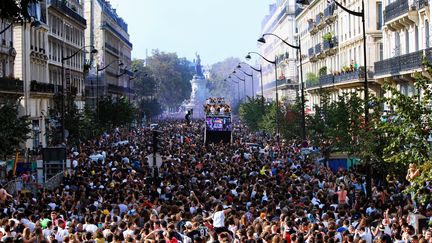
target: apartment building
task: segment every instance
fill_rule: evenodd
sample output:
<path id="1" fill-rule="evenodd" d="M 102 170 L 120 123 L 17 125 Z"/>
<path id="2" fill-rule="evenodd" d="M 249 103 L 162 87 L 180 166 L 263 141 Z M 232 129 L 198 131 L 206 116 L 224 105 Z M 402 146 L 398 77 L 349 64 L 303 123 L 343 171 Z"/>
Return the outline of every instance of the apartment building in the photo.
<path id="1" fill-rule="evenodd" d="M 48 39 L 49 57 L 48 61 L 49 77 L 49 83 L 55 86 L 55 93 L 65 85 L 65 92 L 75 96 L 75 102 L 79 110 L 84 109 L 84 104 L 85 86 L 84 77 L 85 51 L 90 52 L 91 47 L 86 47 L 84 35 L 87 23 L 83 16 L 83 6 L 82 1 L 76 0 L 48 0 L 47 3 L 49 32 L 48 30 Z M 64 80 L 62 74 L 62 57 L 66 58 L 71 56 L 76 53 L 76 55 L 69 59 L 64 61 Z"/>
<path id="2" fill-rule="evenodd" d="M 296 65 L 297 55 L 297 50 L 290 47 L 285 44 L 279 39 L 273 36 L 265 36 L 266 43 L 259 45 L 259 52 L 266 58 L 277 63 L 277 76 L 276 78 L 274 64 L 267 62 L 262 58 L 258 57 L 262 67 L 263 77 L 262 81 L 264 93 L 264 97 L 269 100 L 275 100 L 276 80 L 278 87 L 278 92 L 279 100 L 287 99 L 289 103 L 296 99 L 298 88 L 298 78 Z M 280 37 L 290 44 L 297 45 L 297 39 L 295 38 L 296 26 L 295 14 L 296 0 L 277 0 L 276 3 L 269 5 L 269 13 L 263 18 L 261 29 L 262 34 L 271 33 Z"/>
<path id="3" fill-rule="evenodd" d="M 49 83 L 48 68 L 48 32 L 49 28 L 47 24 L 47 7 L 46 2 L 37 2 L 29 6 L 29 12 L 32 17 L 32 22 L 22 24 L 16 22 L 13 27 L 13 36 L 12 40 L 16 53 L 13 68 L 13 73 L 15 77 L 23 81 L 23 95 L 20 99 L 20 114 L 29 116 L 31 123 L 32 134 L 26 142 L 26 148 L 32 149 L 41 146 L 46 146 L 47 142 L 48 111 L 52 104 L 52 98 L 54 94 L 54 85 Z"/>
<path id="4" fill-rule="evenodd" d="M 134 82 L 132 78 L 133 74 L 131 70 L 131 53 L 133 46 L 129 39 L 128 26 L 121 17 L 119 17 L 115 10 L 108 1 L 102 0 L 84 0 L 84 13 L 85 17 L 88 21 L 88 27 L 85 32 L 86 44 L 94 46 L 98 51 L 94 61 L 95 65 L 90 69 L 90 74 L 86 80 L 86 88 L 87 100 L 90 106 L 95 107 L 97 97 L 110 96 L 116 97 L 121 96 L 127 97 L 133 99 L 133 90 Z M 90 60 L 92 59 L 89 53 L 86 58 Z M 98 67 L 104 70 L 97 71 Z"/>
<path id="5" fill-rule="evenodd" d="M 9 98 L 10 99 L 16 100 L 23 95 L 23 84 L 22 80 L 16 79 L 14 73 L 14 63 L 16 55 L 16 51 L 14 47 L 13 36 L 13 23 L 9 21 L 4 19 L 0 19 L 0 84 L 0 103 L 6 102 Z"/>
<path id="6" fill-rule="evenodd" d="M 422 70 L 422 61 L 424 56 L 432 64 L 432 51 L 430 37 L 430 4 L 428 0 L 383 0 L 383 15 L 384 19 L 383 28 L 383 53 L 382 51 L 383 60 L 375 62 L 375 77 L 380 83 L 389 82 L 393 84 L 403 93 L 407 95 L 412 95 L 417 92 L 414 86 L 414 73 Z M 390 109 L 387 106 L 383 109 Z"/>
<path id="7" fill-rule="evenodd" d="M 298 34 L 302 45 L 303 61 L 303 79 L 305 83 L 307 112 L 314 112 L 314 106 L 320 104 L 320 97 L 323 90 L 328 91 L 332 100 L 337 100 L 340 94 L 355 91 L 359 91 L 360 96 L 363 97 L 364 73 L 363 35 L 362 18 L 352 15 L 340 8 L 334 3 L 330 3 L 326 0 L 314 0 L 297 15 Z M 382 37 L 382 4 L 380 0 L 364 0 L 366 12 L 365 16 L 367 55 L 367 72 L 370 95 L 381 95 L 380 85 L 374 78 L 374 63 L 382 59 L 383 42 Z M 339 0 L 340 4 L 353 11 L 361 12 L 362 0 Z"/>

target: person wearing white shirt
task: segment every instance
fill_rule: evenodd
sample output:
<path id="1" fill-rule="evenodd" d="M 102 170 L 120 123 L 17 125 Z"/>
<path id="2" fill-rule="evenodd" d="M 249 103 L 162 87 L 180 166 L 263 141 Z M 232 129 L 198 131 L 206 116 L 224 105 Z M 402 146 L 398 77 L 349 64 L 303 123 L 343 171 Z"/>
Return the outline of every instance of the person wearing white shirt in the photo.
<path id="1" fill-rule="evenodd" d="M 213 221 L 213 226 L 216 233 L 218 234 L 222 232 L 228 232 L 228 230 L 225 226 L 225 215 L 229 213 L 231 210 L 231 208 L 223 209 L 223 205 L 219 204 L 220 205 L 217 205 L 215 209 L 215 213 L 210 217 L 206 218 L 206 220 L 209 220 L 211 218 Z"/>

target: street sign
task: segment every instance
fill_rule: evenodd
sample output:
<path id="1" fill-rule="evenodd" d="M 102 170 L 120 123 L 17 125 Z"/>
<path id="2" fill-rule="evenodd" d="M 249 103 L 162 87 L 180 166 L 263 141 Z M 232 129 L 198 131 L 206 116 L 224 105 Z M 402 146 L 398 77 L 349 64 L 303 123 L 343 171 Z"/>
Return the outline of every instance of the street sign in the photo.
<path id="1" fill-rule="evenodd" d="M 162 156 L 158 153 L 156 153 L 156 167 L 159 168 L 162 166 Z M 153 167 L 154 159 L 153 153 L 145 157 L 147 158 L 149 167 Z"/>

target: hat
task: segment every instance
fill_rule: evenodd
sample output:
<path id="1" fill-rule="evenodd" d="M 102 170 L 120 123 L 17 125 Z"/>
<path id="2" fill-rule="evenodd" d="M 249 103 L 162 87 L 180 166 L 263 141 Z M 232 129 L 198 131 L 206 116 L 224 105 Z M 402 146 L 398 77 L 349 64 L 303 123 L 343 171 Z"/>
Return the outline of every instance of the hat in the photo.
<path id="1" fill-rule="evenodd" d="M 108 215 L 111 213 L 106 209 L 102 211 L 102 214 L 107 215 Z"/>

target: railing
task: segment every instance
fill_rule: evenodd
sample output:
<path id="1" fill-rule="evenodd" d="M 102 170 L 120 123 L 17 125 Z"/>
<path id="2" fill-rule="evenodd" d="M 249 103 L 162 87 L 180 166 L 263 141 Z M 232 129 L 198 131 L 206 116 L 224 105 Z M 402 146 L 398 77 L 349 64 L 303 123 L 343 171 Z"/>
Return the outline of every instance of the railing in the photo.
<path id="1" fill-rule="evenodd" d="M 321 14 L 317 14 L 315 20 L 316 25 L 319 25 L 321 22 L 322 18 Z"/>
<path id="2" fill-rule="evenodd" d="M 332 85 L 334 81 L 334 76 L 330 74 L 328 75 L 324 75 L 320 76 L 319 81 L 321 86 L 328 85 Z"/>
<path id="3" fill-rule="evenodd" d="M 398 74 L 402 71 L 407 71 L 420 68 L 422 66 L 423 50 L 415 52 L 387 59 L 375 63 L 376 75 L 393 74 Z M 432 59 L 427 53 L 432 54 L 431 49 L 426 49 L 426 56 L 430 59 Z"/>
<path id="4" fill-rule="evenodd" d="M 298 85 L 298 83 L 297 82 L 293 82 L 292 80 L 288 78 L 288 79 L 281 80 L 277 80 L 278 87 L 284 85 Z M 271 89 L 275 87 L 277 82 L 273 81 L 272 82 L 264 84 L 263 87 L 264 90 Z"/>
<path id="5" fill-rule="evenodd" d="M 315 27 L 315 23 L 311 18 L 308 22 L 308 31 L 310 31 Z"/>
<path id="6" fill-rule="evenodd" d="M 45 181 L 44 185 L 44 189 L 45 188 L 49 190 L 52 190 L 58 187 L 61 183 L 63 179 L 65 171 L 62 171 Z"/>
<path id="7" fill-rule="evenodd" d="M 62 12 L 66 14 L 80 23 L 85 26 L 87 25 L 86 19 L 84 18 L 76 12 L 67 6 L 65 1 L 57 0 L 51 0 L 51 6 L 53 6 L 57 8 Z"/>
<path id="8" fill-rule="evenodd" d="M 319 81 L 316 81 L 306 80 L 305 86 L 307 86 L 304 88 L 308 89 L 312 88 L 319 87 L 321 86 Z"/>
<path id="9" fill-rule="evenodd" d="M 308 49 L 308 53 L 309 57 L 313 56 L 314 54 L 314 48 L 312 47 Z"/>
<path id="10" fill-rule="evenodd" d="M 133 90 L 131 88 L 127 87 L 120 86 L 111 84 L 108 84 L 108 91 L 115 93 L 122 93 L 120 94 L 128 93 L 132 93 Z"/>
<path id="11" fill-rule="evenodd" d="M 0 91 L 19 92 L 23 92 L 23 81 L 11 78 L 5 77 L 0 77 Z"/>
<path id="12" fill-rule="evenodd" d="M 321 50 L 321 44 L 319 43 L 315 45 L 315 53 L 317 54 L 321 53 L 322 48 Z"/>
<path id="13" fill-rule="evenodd" d="M 119 50 L 113 46 L 106 42 L 105 43 L 105 48 L 113 52 L 118 55 L 119 55 Z"/>
<path id="14" fill-rule="evenodd" d="M 30 91 L 32 92 L 49 93 L 54 93 L 55 91 L 55 86 L 54 84 L 46 83 L 39 82 L 35 80 L 32 80 L 30 84 Z"/>
<path id="15" fill-rule="evenodd" d="M 324 10 L 324 17 L 325 19 L 333 15 L 335 10 L 335 4 L 333 3 L 331 4 L 329 4 Z"/>
<path id="16" fill-rule="evenodd" d="M 408 0 L 396 0 L 395 2 L 391 3 L 385 7 L 384 14 L 384 22 L 388 22 L 395 18 L 396 18 L 408 12 L 409 11 L 409 7 Z"/>
<path id="17" fill-rule="evenodd" d="M 419 10 L 425 7 L 426 6 L 428 6 L 428 0 L 418 0 Z"/>

